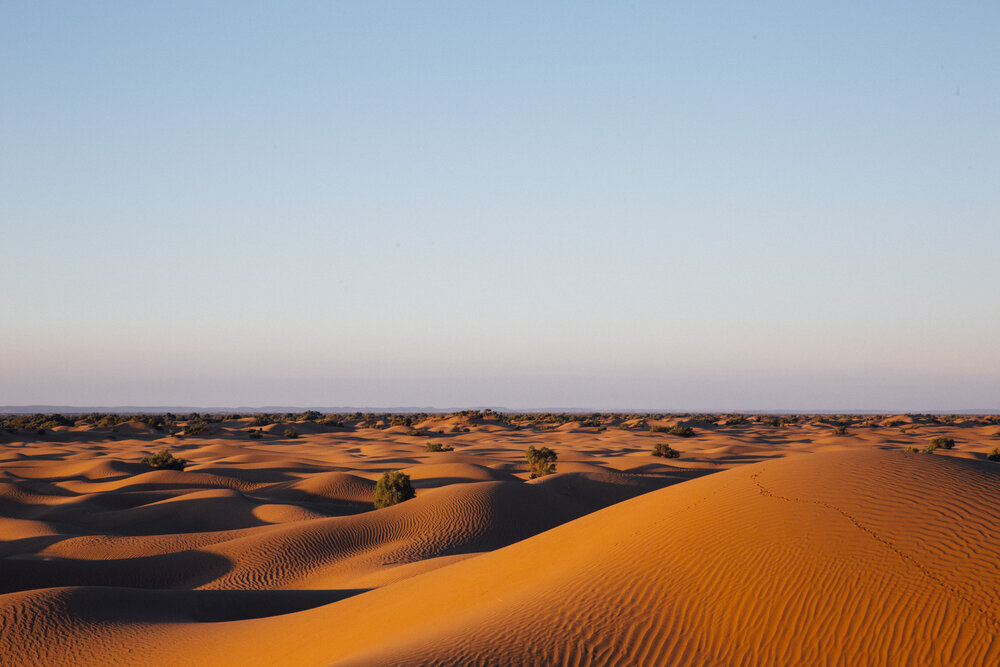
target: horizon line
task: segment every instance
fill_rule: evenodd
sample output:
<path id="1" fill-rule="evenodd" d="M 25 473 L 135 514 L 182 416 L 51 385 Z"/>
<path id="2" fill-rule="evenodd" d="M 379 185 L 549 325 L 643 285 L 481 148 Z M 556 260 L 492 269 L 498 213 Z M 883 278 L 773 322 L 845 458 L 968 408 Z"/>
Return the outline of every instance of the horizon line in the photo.
<path id="1" fill-rule="evenodd" d="M 121 413 L 192 412 L 220 413 L 224 412 L 239 413 L 294 412 L 316 411 L 336 414 L 360 412 L 375 413 L 451 413 L 469 410 L 487 410 L 499 413 L 551 413 L 584 414 L 601 413 L 682 414 L 702 413 L 707 414 L 838 414 L 870 415 L 875 414 L 993 415 L 1000 414 L 1000 409 L 982 409 L 978 408 L 950 409 L 839 409 L 832 408 L 816 409 L 759 408 L 739 409 L 700 408 L 696 409 L 623 407 L 606 408 L 555 407 L 510 408 L 501 406 L 482 405 L 445 407 L 423 406 L 311 406 L 279 405 L 237 406 L 136 405 L 85 406 L 49 404 L 0 405 L 0 414 L 57 413 L 82 414 L 92 412 Z"/>

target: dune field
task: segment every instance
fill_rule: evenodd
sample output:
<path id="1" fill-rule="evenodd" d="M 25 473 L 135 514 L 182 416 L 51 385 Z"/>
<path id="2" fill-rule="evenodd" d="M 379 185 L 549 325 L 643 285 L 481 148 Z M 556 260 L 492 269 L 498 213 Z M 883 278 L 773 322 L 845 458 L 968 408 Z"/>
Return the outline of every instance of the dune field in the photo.
<path id="1" fill-rule="evenodd" d="M 118 417 L 95 415 L 11 423 L 0 434 L 0 665 L 936 665 L 1000 665 L 1000 464 L 988 456 L 1000 443 L 1000 418 L 977 416 L 506 415 L 470 411 L 448 415 L 323 415 Z M 408 474 L 416 498 L 374 509 L 376 481 L 388 470 Z M 532 479 L 524 455 L 528 446 L 551 448 L 558 456 L 555 473 Z M 165 449 L 188 462 L 183 470 L 155 469 L 140 460 Z M 653 456 L 656 444 L 668 444 L 679 457 Z"/>

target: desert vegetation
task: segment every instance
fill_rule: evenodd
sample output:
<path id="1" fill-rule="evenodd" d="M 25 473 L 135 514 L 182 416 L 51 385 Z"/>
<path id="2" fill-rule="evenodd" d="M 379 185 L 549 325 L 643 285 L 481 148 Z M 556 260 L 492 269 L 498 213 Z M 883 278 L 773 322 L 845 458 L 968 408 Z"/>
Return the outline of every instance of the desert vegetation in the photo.
<path id="1" fill-rule="evenodd" d="M 556 472 L 556 466 L 557 456 L 556 452 L 547 447 L 536 448 L 533 446 L 529 446 L 525 453 L 525 457 L 528 463 L 530 474 L 532 479 L 552 474 Z"/>
<path id="2" fill-rule="evenodd" d="M 415 497 L 415 492 L 411 484 L 410 478 L 407 474 L 397 471 L 386 471 L 378 481 L 376 487 L 374 505 L 376 509 L 380 509 L 401 503 Z"/>
<path id="3" fill-rule="evenodd" d="M 668 443 L 662 442 L 654 445 L 652 452 L 653 456 L 675 459 L 680 457 L 680 452 L 673 448 Z"/>
<path id="4" fill-rule="evenodd" d="M 141 459 L 141 463 L 160 470 L 183 470 L 188 462 L 184 459 L 174 457 L 166 448 L 154 455 Z"/>
<path id="5" fill-rule="evenodd" d="M 953 449 L 956 441 L 952 438 L 946 437 L 935 437 L 931 439 L 928 448 L 935 449 L 941 448 L 946 449 Z"/>

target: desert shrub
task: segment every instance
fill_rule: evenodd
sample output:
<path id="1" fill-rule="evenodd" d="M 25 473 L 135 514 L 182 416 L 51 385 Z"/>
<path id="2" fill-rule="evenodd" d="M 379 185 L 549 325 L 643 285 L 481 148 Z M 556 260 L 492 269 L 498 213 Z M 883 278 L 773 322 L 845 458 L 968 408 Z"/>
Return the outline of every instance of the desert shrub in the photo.
<path id="1" fill-rule="evenodd" d="M 314 410 L 308 410 L 302 413 L 301 419 L 305 421 L 315 421 L 319 419 L 323 415 L 319 412 Z"/>
<path id="2" fill-rule="evenodd" d="M 193 435 L 204 434 L 208 432 L 208 427 L 206 423 L 200 419 L 188 422 L 185 426 L 184 431 L 184 435 Z"/>
<path id="3" fill-rule="evenodd" d="M 286 428 L 284 431 L 284 437 L 291 439 L 299 437 L 299 433 L 293 428 Z"/>
<path id="4" fill-rule="evenodd" d="M 454 448 L 449 444 L 444 444 L 440 442 L 427 442 L 425 446 L 427 451 L 432 452 L 440 452 L 453 451 Z"/>
<path id="5" fill-rule="evenodd" d="M 667 427 L 658 425 L 652 425 L 649 427 L 649 431 L 655 433 L 666 433 L 670 431 Z"/>
<path id="6" fill-rule="evenodd" d="M 409 428 L 405 433 L 406 435 L 411 436 L 420 436 L 425 435 L 423 432 L 417 429 Z"/>
<path id="7" fill-rule="evenodd" d="M 263 434 L 261 429 L 256 429 L 250 428 L 248 432 L 248 437 L 251 439 L 263 439 Z"/>
<path id="8" fill-rule="evenodd" d="M 992 461 L 1000 461 L 1000 447 L 993 449 L 991 453 L 987 455 L 987 458 Z"/>
<path id="9" fill-rule="evenodd" d="M 542 447 L 537 449 L 533 446 L 529 446 L 525 453 L 532 479 L 552 474 L 556 471 L 556 464 L 557 456 L 556 452 L 546 447 Z"/>
<path id="10" fill-rule="evenodd" d="M 910 446 L 908 446 L 904 448 L 904 452 L 911 453 L 916 453 L 919 451 L 916 447 Z"/>
<path id="11" fill-rule="evenodd" d="M 374 505 L 376 509 L 387 507 L 406 501 L 415 497 L 415 493 L 411 485 L 409 476 L 402 472 L 385 472 L 376 485 Z"/>
<path id="12" fill-rule="evenodd" d="M 167 449 L 163 449 L 155 455 L 141 459 L 141 463 L 145 464 L 153 468 L 158 469 L 183 470 L 187 464 L 186 460 L 179 458 L 175 458 Z"/>
<path id="13" fill-rule="evenodd" d="M 674 449 L 667 443 L 655 443 L 652 453 L 655 456 L 674 459 L 680 457 L 680 452 Z"/>
<path id="14" fill-rule="evenodd" d="M 955 444 L 955 440 L 951 438 L 943 437 L 936 437 L 931 439 L 930 446 L 937 448 L 952 449 Z"/>
<path id="15" fill-rule="evenodd" d="M 259 414 L 254 417 L 254 422 L 255 426 L 260 427 L 269 425 L 275 422 L 268 416 Z"/>
<path id="16" fill-rule="evenodd" d="M 667 432 L 671 435 L 682 437 L 691 437 L 695 435 L 694 431 L 692 427 L 688 425 L 677 425 L 673 427 Z"/>
<path id="17" fill-rule="evenodd" d="M 837 436 L 841 436 L 846 435 L 847 431 L 846 426 L 842 425 L 835 425 L 831 430 L 831 434 Z"/>

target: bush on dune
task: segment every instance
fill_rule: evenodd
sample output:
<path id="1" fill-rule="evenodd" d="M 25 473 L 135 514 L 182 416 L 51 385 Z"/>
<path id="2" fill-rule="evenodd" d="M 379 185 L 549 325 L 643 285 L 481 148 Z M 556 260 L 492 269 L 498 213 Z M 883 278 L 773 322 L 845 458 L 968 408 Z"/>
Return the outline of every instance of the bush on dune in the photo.
<path id="1" fill-rule="evenodd" d="M 655 443 L 652 453 L 655 456 L 674 459 L 680 457 L 680 451 L 673 449 L 668 443 Z"/>
<path id="2" fill-rule="evenodd" d="M 177 470 L 182 471 L 187 464 L 186 459 L 176 458 L 166 449 L 163 449 L 155 455 L 141 459 L 141 463 L 145 464 L 155 469 L 164 470 Z"/>
<path id="3" fill-rule="evenodd" d="M 454 448 L 448 444 L 444 444 L 440 442 L 427 442 L 425 446 L 427 451 L 432 452 L 442 452 L 453 451 Z"/>
<path id="4" fill-rule="evenodd" d="M 682 437 L 692 437 L 695 435 L 694 431 L 692 427 L 688 425 L 677 425 L 673 427 L 667 432 L 671 435 Z"/>
<path id="5" fill-rule="evenodd" d="M 940 437 L 936 437 L 931 439 L 929 447 L 931 447 L 935 449 L 939 448 L 948 449 L 952 449 L 955 444 L 955 440 L 952 438 Z"/>
<path id="6" fill-rule="evenodd" d="M 374 505 L 376 509 L 387 507 L 406 501 L 415 497 L 415 493 L 410 482 L 409 476 L 402 472 L 385 472 L 376 484 Z"/>
<path id="7" fill-rule="evenodd" d="M 546 447 L 542 447 L 537 449 L 533 446 L 529 446 L 525 453 L 532 479 L 555 473 L 557 456 L 556 452 Z"/>

